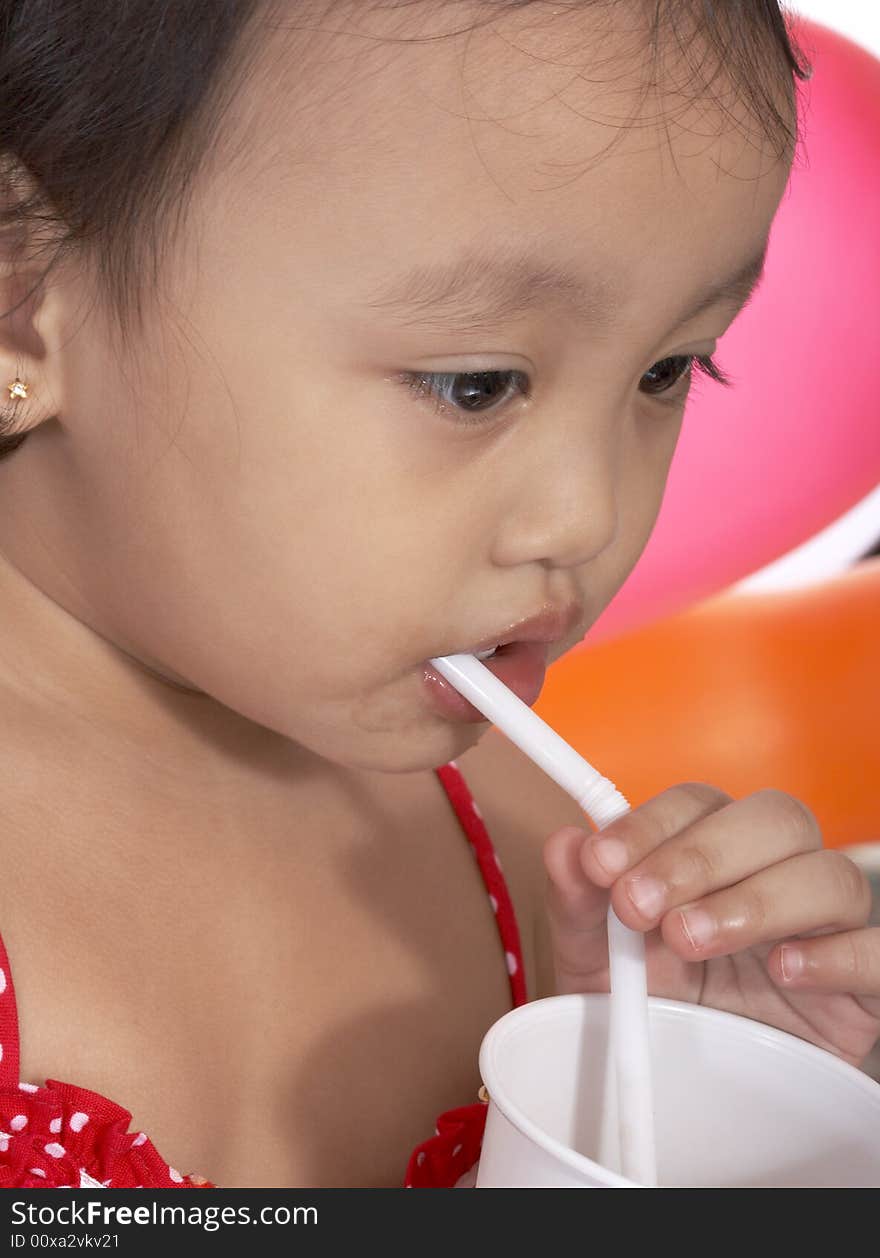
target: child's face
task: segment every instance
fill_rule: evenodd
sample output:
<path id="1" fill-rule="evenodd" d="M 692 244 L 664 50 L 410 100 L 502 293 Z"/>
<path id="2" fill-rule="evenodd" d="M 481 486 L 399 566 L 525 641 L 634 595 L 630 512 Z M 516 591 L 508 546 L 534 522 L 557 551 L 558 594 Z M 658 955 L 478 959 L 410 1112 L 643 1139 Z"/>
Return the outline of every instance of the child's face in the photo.
<path id="1" fill-rule="evenodd" d="M 66 570 L 89 572 L 82 587 L 93 627 L 155 669 L 332 761 L 401 772 L 435 765 L 471 746 L 487 726 L 449 723 L 428 703 L 422 673 L 427 658 L 466 649 L 548 604 L 583 603 L 583 620 L 548 656 L 551 662 L 582 637 L 631 571 L 653 528 L 680 427 L 686 382 L 669 369 L 644 376 L 664 358 L 710 354 L 742 303 L 728 298 L 682 321 L 701 296 L 761 253 L 788 174 L 755 123 L 748 137 L 703 99 L 646 97 L 637 126 L 617 134 L 639 105 L 643 57 L 626 57 L 633 37 L 602 35 L 602 6 L 551 17 L 537 4 L 461 38 L 392 44 L 389 34 L 431 34 L 463 23 L 461 6 L 428 6 L 347 23 L 362 35 L 320 38 L 293 53 L 305 68 L 254 77 L 221 125 L 221 141 L 246 118 L 250 137 L 199 191 L 184 252 L 179 254 L 136 360 L 115 361 L 97 314 L 62 346 Z M 479 295 L 514 277 L 513 267 L 491 279 L 478 260 L 464 266 L 445 300 L 397 307 L 380 295 L 400 294 L 411 269 L 455 271 L 461 258 L 501 252 L 564 270 L 588 301 L 577 314 L 563 293 L 531 284 L 496 316 Z M 401 375 L 441 372 L 445 411 Z M 483 409 L 454 411 L 469 399 L 467 373 L 490 373 Z M 649 392 L 658 376 L 677 406 Z M 515 390 L 528 377 L 528 399 Z"/>

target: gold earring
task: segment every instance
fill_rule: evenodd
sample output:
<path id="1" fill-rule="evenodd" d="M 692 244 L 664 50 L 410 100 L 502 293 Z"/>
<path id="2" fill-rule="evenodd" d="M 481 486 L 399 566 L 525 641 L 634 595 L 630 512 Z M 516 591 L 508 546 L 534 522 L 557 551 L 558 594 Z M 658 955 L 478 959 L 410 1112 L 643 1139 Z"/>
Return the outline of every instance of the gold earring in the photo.
<path id="1" fill-rule="evenodd" d="M 28 385 L 17 376 L 14 381 L 6 386 L 9 391 L 11 401 L 14 402 L 20 399 L 26 399 L 28 395 Z"/>

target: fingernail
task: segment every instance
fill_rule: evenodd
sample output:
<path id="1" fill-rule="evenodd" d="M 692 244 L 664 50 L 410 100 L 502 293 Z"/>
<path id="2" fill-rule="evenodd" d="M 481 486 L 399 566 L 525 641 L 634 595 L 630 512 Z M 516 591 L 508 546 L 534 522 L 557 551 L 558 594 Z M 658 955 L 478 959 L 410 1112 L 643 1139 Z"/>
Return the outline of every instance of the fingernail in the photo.
<path id="1" fill-rule="evenodd" d="M 693 909 L 681 915 L 682 924 L 689 941 L 694 948 L 699 949 L 708 945 L 716 934 L 716 923 L 710 914 L 702 909 Z"/>
<path id="2" fill-rule="evenodd" d="M 601 838 L 593 841 L 592 846 L 593 853 L 597 861 L 607 873 L 614 874 L 619 873 L 626 868 L 629 862 L 629 858 L 626 845 L 620 840 L 612 838 Z"/>
<path id="3" fill-rule="evenodd" d="M 654 878 L 645 876 L 637 876 L 630 880 L 627 889 L 630 898 L 640 914 L 647 918 L 653 918 L 661 914 L 666 894 L 666 888 L 660 881 Z"/>
<path id="4" fill-rule="evenodd" d="M 790 946 L 782 946 L 780 953 L 780 965 L 784 981 L 790 981 L 800 976 L 804 968 L 804 955 L 800 949 Z"/>

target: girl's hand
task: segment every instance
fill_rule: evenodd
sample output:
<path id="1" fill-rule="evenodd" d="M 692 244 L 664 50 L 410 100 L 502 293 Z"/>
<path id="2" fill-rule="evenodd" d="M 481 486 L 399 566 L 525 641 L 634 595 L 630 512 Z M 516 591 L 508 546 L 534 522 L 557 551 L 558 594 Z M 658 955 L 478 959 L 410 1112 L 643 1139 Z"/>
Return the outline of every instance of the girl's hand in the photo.
<path id="1" fill-rule="evenodd" d="M 645 933 L 649 992 L 744 1015 L 804 1038 L 858 1066 L 880 1035 L 880 929 L 865 928 L 871 913 L 871 886 L 856 865 L 837 850 L 824 850 L 818 824 L 806 805 L 782 791 L 763 790 L 738 801 L 707 784 L 687 783 L 666 790 L 598 833 L 566 825 L 544 843 L 548 913 L 558 994 L 609 990 L 606 916 L 609 898 L 622 922 Z"/>

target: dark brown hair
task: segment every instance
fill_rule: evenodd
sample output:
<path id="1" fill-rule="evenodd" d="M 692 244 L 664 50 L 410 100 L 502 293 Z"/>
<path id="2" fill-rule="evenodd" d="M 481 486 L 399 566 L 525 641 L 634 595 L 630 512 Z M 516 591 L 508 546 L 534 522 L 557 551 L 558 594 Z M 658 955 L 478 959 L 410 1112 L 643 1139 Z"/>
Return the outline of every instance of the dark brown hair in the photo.
<path id="1" fill-rule="evenodd" d="M 196 174 L 215 145 L 221 120 L 259 51 L 266 29 L 291 28 L 322 6 L 308 0 L 125 0 L 0 0 L 0 258 L 6 267 L 17 257 L 49 258 L 36 283 L 1 318 L 7 319 L 34 294 L 60 259 L 79 253 L 92 261 L 123 341 L 141 318 L 143 296 L 160 273 L 165 250 L 183 221 Z M 691 66 L 699 91 L 712 92 L 712 74 L 721 66 L 769 137 L 784 151 L 795 148 L 798 134 L 773 101 L 782 82 L 793 96 L 794 80 L 811 74 L 791 35 L 777 0 L 624 0 L 640 4 L 649 18 L 649 38 L 657 65 L 662 35 L 674 34 L 686 58 L 695 26 L 714 56 Z M 0 414 L 0 459 L 11 453 L 28 435 L 15 430 L 15 413 L 10 404 Z M 486 21 L 536 0 L 485 0 Z M 552 6 L 555 12 L 601 3 L 613 11 L 622 0 L 574 0 Z M 390 0 L 391 7 L 428 4 L 432 0 Z M 325 0 L 324 15 L 336 6 Z"/>

